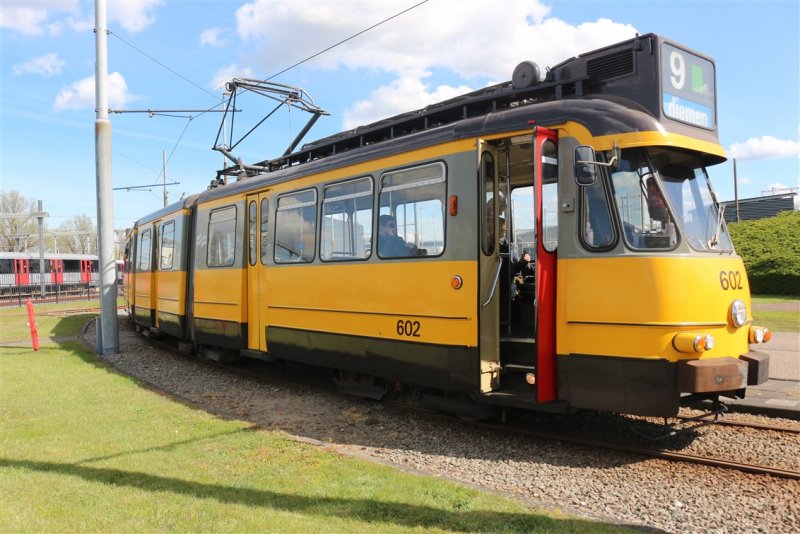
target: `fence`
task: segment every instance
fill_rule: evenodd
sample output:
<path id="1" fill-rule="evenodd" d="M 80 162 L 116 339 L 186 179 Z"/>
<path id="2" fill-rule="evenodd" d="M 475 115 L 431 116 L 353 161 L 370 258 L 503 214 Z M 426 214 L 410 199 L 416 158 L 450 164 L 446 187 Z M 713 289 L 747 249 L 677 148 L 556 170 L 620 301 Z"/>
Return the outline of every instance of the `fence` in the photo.
<path id="1" fill-rule="evenodd" d="M 53 302 L 57 303 L 72 300 L 92 300 L 99 299 L 99 289 L 95 282 L 79 284 L 46 284 L 44 294 L 40 284 L 19 285 L 3 287 L 0 296 L 0 306 L 22 306 L 29 299 L 37 303 Z"/>

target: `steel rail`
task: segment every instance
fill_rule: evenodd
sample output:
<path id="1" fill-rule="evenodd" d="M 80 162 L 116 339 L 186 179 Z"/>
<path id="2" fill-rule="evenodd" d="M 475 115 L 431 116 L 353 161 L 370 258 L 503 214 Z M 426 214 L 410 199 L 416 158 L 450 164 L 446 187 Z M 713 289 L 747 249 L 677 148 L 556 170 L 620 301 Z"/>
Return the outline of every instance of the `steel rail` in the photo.
<path id="1" fill-rule="evenodd" d="M 395 402 L 388 402 L 389 405 L 432 417 L 485 429 L 523 435 L 595 448 L 600 448 L 644 456 L 652 458 L 691 463 L 713 467 L 735 470 L 752 474 L 764 475 L 800 481 L 800 472 L 774 467 L 742 463 L 723 459 L 648 448 L 631 446 L 555 433 L 517 427 L 504 423 L 499 424 L 479 421 L 469 421 L 450 414 L 440 413 Z M 191 358 L 216 367 L 222 367 L 241 375 L 245 375 L 258 380 L 267 380 L 271 382 L 291 382 L 297 386 L 296 380 L 275 377 L 210 361 Z M 184 357 L 188 356 L 163 341 L 150 338 L 146 338 L 148 342 L 169 350 Z M 742 422 L 741 426 L 752 426 L 759 429 L 759 425 L 750 425 Z M 794 432 L 795 430 L 781 427 L 776 429 Z M 765 430 L 777 430 L 767 424 Z M 315 386 L 303 383 L 306 387 L 315 388 Z"/>
<path id="2" fill-rule="evenodd" d="M 726 426 L 733 426 L 743 428 L 752 428 L 762 430 L 766 430 L 791 433 L 800 433 L 800 427 L 796 428 L 781 426 L 777 426 L 760 423 L 752 423 L 740 421 L 734 421 L 725 419 L 721 419 L 716 421 L 712 421 L 711 424 Z M 678 416 L 678 419 L 685 420 L 693 419 L 691 417 L 683 416 Z"/>
<path id="3" fill-rule="evenodd" d="M 474 422 L 474 426 L 495 430 L 503 430 L 520 434 L 565 442 L 591 447 L 607 449 L 652 457 L 662 459 L 692 463 L 715 467 L 733 469 L 754 474 L 760 474 L 795 480 L 800 480 L 800 472 L 767 466 L 741 463 L 718 458 L 698 456 L 694 455 L 618 444 L 558 434 L 527 429 L 521 429 L 489 423 Z"/>

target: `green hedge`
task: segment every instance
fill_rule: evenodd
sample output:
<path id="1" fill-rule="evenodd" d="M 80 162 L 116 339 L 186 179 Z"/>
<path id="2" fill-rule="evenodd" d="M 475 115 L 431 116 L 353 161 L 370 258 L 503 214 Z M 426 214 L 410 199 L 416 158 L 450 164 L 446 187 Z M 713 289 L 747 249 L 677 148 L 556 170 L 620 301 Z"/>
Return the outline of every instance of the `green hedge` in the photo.
<path id="1" fill-rule="evenodd" d="M 747 271 L 752 294 L 774 294 L 800 296 L 800 211 L 781 212 L 774 217 L 729 224 L 729 229 L 736 249 L 743 259 Z"/>

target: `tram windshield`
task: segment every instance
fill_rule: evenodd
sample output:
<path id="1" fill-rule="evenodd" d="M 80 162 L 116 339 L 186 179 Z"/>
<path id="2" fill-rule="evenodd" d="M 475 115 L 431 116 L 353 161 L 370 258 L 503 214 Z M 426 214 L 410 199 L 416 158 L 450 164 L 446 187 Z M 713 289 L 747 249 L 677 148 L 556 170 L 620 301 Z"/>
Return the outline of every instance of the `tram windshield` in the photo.
<path id="1" fill-rule="evenodd" d="M 672 149 L 650 148 L 646 149 L 623 149 L 618 165 L 611 172 L 611 181 L 617 208 L 623 227 L 623 236 L 628 246 L 633 249 L 673 249 L 676 245 L 681 234 L 693 249 L 700 251 L 713 251 L 732 250 L 732 246 L 722 213 L 718 208 L 706 171 L 699 157 L 690 153 Z"/>
<path id="2" fill-rule="evenodd" d="M 692 248 L 699 251 L 731 251 L 733 247 L 724 219 L 724 211 L 717 203 L 706 169 L 697 155 L 688 152 L 656 148 L 652 148 L 648 151 L 661 180 L 661 185 L 666 193 L 672 208 L 682 229 L 682 233 Z"/>

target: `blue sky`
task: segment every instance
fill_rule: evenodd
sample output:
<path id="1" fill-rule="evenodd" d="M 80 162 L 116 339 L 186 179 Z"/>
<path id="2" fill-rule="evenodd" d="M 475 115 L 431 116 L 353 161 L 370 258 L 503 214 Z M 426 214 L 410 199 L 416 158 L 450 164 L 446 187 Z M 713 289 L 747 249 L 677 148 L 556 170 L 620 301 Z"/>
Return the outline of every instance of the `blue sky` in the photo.
<path id="1" fill-rule="evenodd" d="M 721 144 L 737 162 L 740 198 L 758 196 L 771 187 L 800 187 L 800 9 L 798 0 L 750 2 L 718 1 L 527 1 L 427 0 L 405 13 L 271 80 L 304 88 L 332 116 L 322 118 L 306 137 L 308 141 L 397 113 L 421 107 L 491 83 L 508 80 L 516 63 L 531 58 L 543 68 L 577 54 L 632 37 L 636 33 L 658 33 L 714 58 L 717 66 L 718 120 Z M 120 110 L 208 109 L 222 98 L 217 84 L 234 76 L 264 79 L 422 1 L 281 0 L 223 1 L 197 0 L 108 0 L 110 108 Z M 94 130 L 94 0 L 4 0 L 0 6 L 1 95 L 0 187 L 44 202 L 50 229 L 81 213 L 96 218 Z M 168 153 L 167 180 L 181 182 L 168 188 L 170 202 L 205 189 L 223 163 L 222 155 L 212 150 L 222 115 L 190 113 L 170 117 L 112 113 L 113 187 L 155 185 L 151 190 L 119 190 L 114 193 L 115 228 L 130 227 L 136 218 L 162 207 L 162 157 Z M 300 112 L 282 109 L 234 151 L 247 163 L 279 156 L 308 119 Z M 240 98 L 235 134 L 242 134 L 275 106 L 272 101 L 253 95 Z M 733 166 L 730 162 L 711 168 L 712 181 L 721 200 L 733 199 Z"/>

